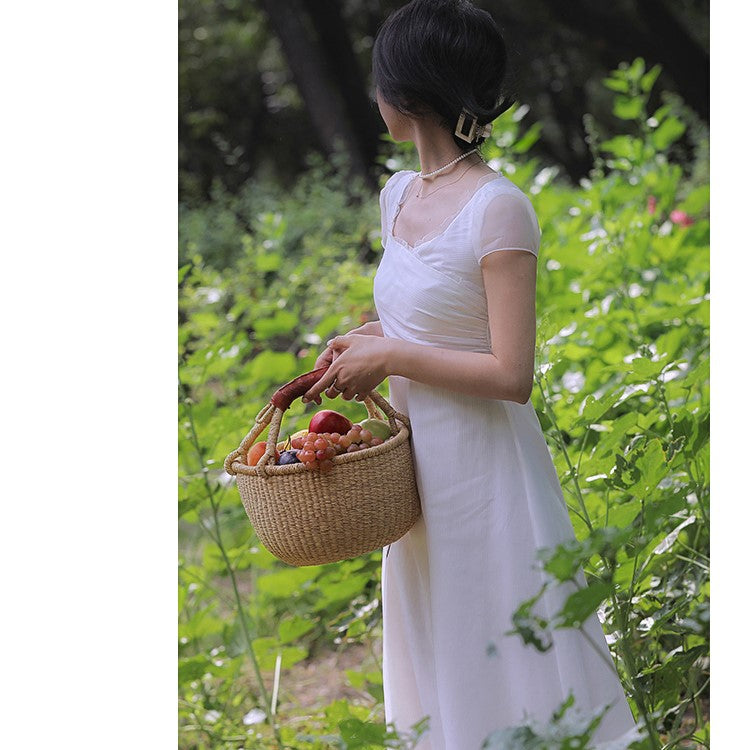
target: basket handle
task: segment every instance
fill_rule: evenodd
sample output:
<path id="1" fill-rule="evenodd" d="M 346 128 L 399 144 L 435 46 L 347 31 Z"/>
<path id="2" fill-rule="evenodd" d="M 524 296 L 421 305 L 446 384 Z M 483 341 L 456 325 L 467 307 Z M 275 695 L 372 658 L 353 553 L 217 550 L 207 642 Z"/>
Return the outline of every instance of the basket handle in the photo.
<path id="1" fill-rule="evenodd" d="M 265 465 L 274 459 L 277 441 L 283 414 L 295 399 L 303 395 L 323 376 L 328 369 L 329 365 L 303 374 L 290 381 L 277 390 L 271 398 L 271 402 L 263 408 L 256 418 L 254 425 L 241 442 L 239 446 L 227 456 L 224 462 L 224 470 L 231 475 L 236 474 L 232 466 L 233 462 L 245 454 L 266 426 L 270 425 L 265 454 L 259 459 L 256 467 L 261 473 L 265 474 Z M 374 389 L 363 400 L 370 417 L 379 418 L 376 407 L 386 416 L 393 435 L 397 434 L 399 430 L 396 419 L 410 430 L 410 420 L 406 416 L 395 410 L 387 400 Z"/>
<path id="2" fill-rule="evenodd" d="M 318 382 L 327 371 L 330 365 L 325 366 L 303 374 L 290 381 L 277 390 L 271 398 L 271 403 L 277 408 L 283 411 L 287 410 L 293 401 L 297 398 L 303 395 L 314 385 Z"/>
<path id="3" fill-rule="evenodd" d="M 271 398 L 271 404 L 282 411 L 287 410 L 295 399 L 305 394 L 314 384 L 318 382 L 329 369 L 329 364 L 319 368 L 300 375 L 279 388 Z M 396 418 L 410 429 L 410 423 L 408 418 L 396 411 L 376 390 L 372 390 L 363 400 L 370 417 L 379 418 L 379 416 L 374 408 L 374 403 L 378 406 L 389 421 L 393 434 L 397 434 L 398 428 L 395 422 Z"/>

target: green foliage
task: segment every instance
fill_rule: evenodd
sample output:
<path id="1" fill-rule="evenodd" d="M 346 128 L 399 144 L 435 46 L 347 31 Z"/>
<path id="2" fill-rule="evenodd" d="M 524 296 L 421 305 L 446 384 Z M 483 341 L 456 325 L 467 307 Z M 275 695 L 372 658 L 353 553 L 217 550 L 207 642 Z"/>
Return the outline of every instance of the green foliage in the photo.
<path id="1" fill-rule="evenodd" d="M 616 92 L 615 114 L 638 124 L 639 135 L 601 138 L 594 123 L 588 123 L 597 168 L 579 187 L 560 182 L 557 170 L 525 155 L 540 129 L 523 127 L 524 106 L 511 109 L 484 148 L 485 157 L 531 195 L 543 232 L 538 271 L 537 367 L 533 403 L 549 442 L 578 539 L 539 554 L 552 586 L 572 582 L 575 590 L 560 610 L 544 620 L 533 609 L 542 591 L 519 608 L 514 619 L 516 635 L 540 649 L 550 648 L 555 627 L 575 627 L 596 611 L 601 618 L 633 709 L 644 725 L 644 738 L 631 747 L 703 747 L 710 742 L 702 698 L 708 696 L 709 580 L 709 237 L 707 165 L 695 163 L 689 179 L 669 157 L 681 136 L 698 137 L 678 100 L 668 97 L 654 110 L 648 99 L 659 70 L 636 61 L 613 72 L 604 83 Z M 320 748 L 411 747 L 426 724 L 399 738 L 383 722 L 381 675 L 376 661 L 345 673 L 358 698 L 336 701 L 315 711 L 299 708 L 286 685 L 293 668 L 322 651 L 373 644 L 380 634 L 379 593 L 380 552 L 338 564 L 296 569 L 281 564 L 261 546 L 221 465 L 279 384 L 312 367 L 323 341 L 373 317 L 371 283 L 380 254 L 378 201 L 362 186 L 344 182 L 337 167 L 316 163 L 291 192 L 251 181 L 235 196 L 217 192 L 211 203 L 183 212 L 180 218 L 180 465 L 179 666 L 182 748 Z M 495 733 L 486 748 L 586 748 L 596 717 L 582 717 L 563 706 L 550 727 L 522 726 Z M 381 162 L 389 170 L 415 166 L 413 149 L 387 144 Z M 317 407 L 296 402 L 284 418 L 282 436 L 304 427 Z M 361 404 L 338 401 L 334 407 L 358 420 L 364 416 Z M 588 579 L 587 590 L 573 583 L 580 568 Z M 273 688 L 279 687 L 276 713 L 270 722 Z"/>
<path id="2" fill-rule="evenodd" d="M 482 745 L 482 750 L 593 750 L 601 745 L 593 745 L 593 735 L 609 707 L 593 712 L 583 712 L 574 705 L 574 697 L 571 693 L 555 710 L 549 722 L 545 724 L 532 720 L 525 724 L 493 732 Z M 626 744 L 618 743 L 615 747 L 628 747 L 634 750 L 642 747 L 635 731 L 632 737 L 624 739 Z"/>

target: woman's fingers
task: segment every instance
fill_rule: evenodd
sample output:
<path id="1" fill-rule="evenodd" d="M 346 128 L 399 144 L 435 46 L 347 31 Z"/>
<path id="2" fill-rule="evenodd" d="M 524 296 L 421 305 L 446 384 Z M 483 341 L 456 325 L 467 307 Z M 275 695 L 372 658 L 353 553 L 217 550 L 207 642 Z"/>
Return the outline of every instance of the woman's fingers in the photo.
<path id="1" fill-rule="evenodd" d="M 340 394 L 342 399 L 347 401 L 351 400 L 355 397 L 356 393 L 355 389 L 351 387 L 345 387 Z"/>
<path id="2" fill-rule="evenodd" d="M 319 404 L 320 402 L 319 395 L 331 386 L 336 379 L 337 369 L 331 366 L 325 374 L 303 395 L 302 400 L 305 403 L 312 400 Z"/>
<path id="3" fill-rule="evenodd" d="M 314 369 L 318 369 L 327 365 L 328 367 L 334 360 L 337 354 L 330 348 L 332 347 L 327 347 L 318 357 L 313 368 Z"/>
<path id="4" fill-rule="evenodd" d="M 326 396 L 331 399 L 333 399 L 339 396 L 340 395 L 340 391 L 339 391 L 334 387 L 336 386 L 330 386 L 325 392 Z"/>

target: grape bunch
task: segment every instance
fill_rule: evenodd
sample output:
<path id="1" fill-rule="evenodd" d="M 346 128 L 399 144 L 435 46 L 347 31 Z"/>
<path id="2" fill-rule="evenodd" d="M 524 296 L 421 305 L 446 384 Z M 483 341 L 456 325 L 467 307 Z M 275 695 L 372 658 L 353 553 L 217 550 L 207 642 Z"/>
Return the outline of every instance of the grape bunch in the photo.
<path id="1" fill-rule="evenodd" d="M 372 435 L 370 431 L 356 424 L 344 435 L 336 432 L 330 433 L 320 433 L 308 432 L 306 435 L 294 438 L 291 442 L 292 448 L 297 450 L 297 458 L 304 464 L 307 469 L 318 469 L 323 472 L 333 469 L 333 458 L 344 453 L 350 453 L 381 444 L 383 440 Z"/>

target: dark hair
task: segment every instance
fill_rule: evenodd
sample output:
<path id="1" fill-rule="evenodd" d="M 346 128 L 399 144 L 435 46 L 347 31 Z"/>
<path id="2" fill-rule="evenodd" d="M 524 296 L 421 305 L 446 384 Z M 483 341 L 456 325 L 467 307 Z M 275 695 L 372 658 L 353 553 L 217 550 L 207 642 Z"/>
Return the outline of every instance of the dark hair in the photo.
<path id="1" fill-rule="evenodd" d="M 491 122 L 511 106 L 514 100 L 504 96 L 502 91 L 507 65 L 507 51 L 501 32 L 491 15 L 466 0 L 413 0 L 388 16 L 378 33 L 373 47 L 373 83 L 388 104 L 406 115 L 420 115 L 431 111 L 440 116 L 442 125 L 454 132 L 463 108 L 476 117 L 479 126 Z M 471 144 L 453 135 L 456 144 L 463 150 L 468 150 L 484 140 L 481 136 Z"/>

